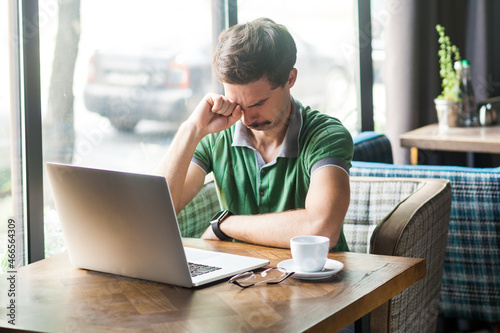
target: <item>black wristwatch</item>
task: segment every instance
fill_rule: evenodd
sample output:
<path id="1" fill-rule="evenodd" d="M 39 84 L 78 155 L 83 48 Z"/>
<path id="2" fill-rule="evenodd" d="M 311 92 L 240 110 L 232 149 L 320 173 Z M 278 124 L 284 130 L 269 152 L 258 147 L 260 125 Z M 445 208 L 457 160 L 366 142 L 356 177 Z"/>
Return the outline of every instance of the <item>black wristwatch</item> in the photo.
<path id="1" fill-rule="evenodd" d="M 211 223 L 212 229 L 214 233 L 220 240 L 225 241 L 229 241 L 233 239 L 227 235 L 220 230 L 220 223 L 222 223 L 224 219 L 234 214 L 227 210 L 225 210 L 217 213 L 212 219 L 210 223 Z"/>

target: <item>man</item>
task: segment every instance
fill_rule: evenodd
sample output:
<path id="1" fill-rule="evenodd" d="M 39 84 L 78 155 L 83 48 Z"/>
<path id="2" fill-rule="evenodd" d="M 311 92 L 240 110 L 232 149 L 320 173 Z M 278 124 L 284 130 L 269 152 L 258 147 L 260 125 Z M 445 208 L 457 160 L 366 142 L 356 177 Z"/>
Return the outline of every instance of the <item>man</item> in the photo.
<path id="1" fill-rule="evenodd" d="M 207 94 L 197 106 L 187 121 L 182 123 L 158 169 L 159 173 L 167 178 L 177 213 L 202 189 L 206 173 L 212 172 L 220 194 L 221 206 L 234 214 L 224 214 L 223 219 L 211 225 L 207 222 L 207 229 L 202 239 L 233 239 L 263 245 L 288 248 L 290 238 L 299 235 L 322 235 L 330 238 L 330 247 L 339 250 L 348 250 L 342 230 L 342 223 L 349 205 L 350 193 L 348 172 L 352 156 L 353 146 L 351 136 L 338 120 L 305 107 L 291 97 L 290 91 L 297 78 L 295 42 L 286 28 L 268 19 L 258 19 L 251 22 L 234 26 L 221 34 L 213 62 L 215 73 L 225 89 L 225 95 Z"/>

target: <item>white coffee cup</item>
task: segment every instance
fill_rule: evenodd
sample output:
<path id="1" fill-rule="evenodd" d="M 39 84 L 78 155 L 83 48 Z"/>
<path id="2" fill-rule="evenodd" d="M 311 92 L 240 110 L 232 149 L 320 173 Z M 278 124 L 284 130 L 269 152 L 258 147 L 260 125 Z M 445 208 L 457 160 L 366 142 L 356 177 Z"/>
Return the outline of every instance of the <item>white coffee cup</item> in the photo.
<path id="1" fill-rule="evenodd" d="M 291 252 L 295 266 L 302 272 L 317 272 L 322 270 L 326 262 L 329 250 L 329 238 L 322 236 L 298 236 L 290 239 L 290 244 Z"/>

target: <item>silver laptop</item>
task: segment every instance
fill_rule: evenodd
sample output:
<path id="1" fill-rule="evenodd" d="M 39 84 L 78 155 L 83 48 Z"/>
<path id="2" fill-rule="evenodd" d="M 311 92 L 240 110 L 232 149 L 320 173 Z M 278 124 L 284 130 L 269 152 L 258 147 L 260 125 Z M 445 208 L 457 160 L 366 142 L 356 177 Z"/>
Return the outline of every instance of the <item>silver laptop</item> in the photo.
<path id="1" fill-rule="evenodd" d="M 182 241 L 175 212 L 167 183 L 164 177 L 79 167 L 61 164 L 47 163 L 46 167 L 70 260 L 75 267 L 188 287 L 198 286 L 216 281 L 238 273 L 269 265 L 269 260 L 184 247 Z M 191 273 L 190 265 L 195 267 L 195 273 Z"/>

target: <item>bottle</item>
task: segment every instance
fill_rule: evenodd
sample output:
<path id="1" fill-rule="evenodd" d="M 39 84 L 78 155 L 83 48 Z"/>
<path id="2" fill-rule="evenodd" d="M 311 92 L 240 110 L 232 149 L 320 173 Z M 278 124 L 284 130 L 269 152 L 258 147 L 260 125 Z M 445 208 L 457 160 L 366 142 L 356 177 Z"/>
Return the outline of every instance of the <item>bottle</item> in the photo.
<path id="1" fill-rule="evenodd" d="M 460 74 L 460 92 L 462 103 L 459 112 L 459 122 L 461 126 L 469 127 L 478 125 L 478 115 L 476 102 L 471 78 L 470 65 L 468 61 L 464 59 L 462 62 L 462 68 Z"/>

